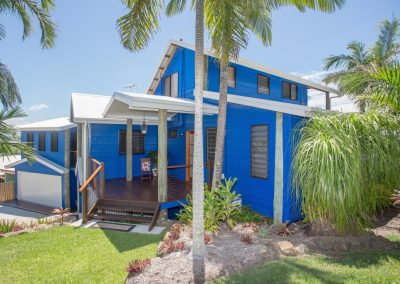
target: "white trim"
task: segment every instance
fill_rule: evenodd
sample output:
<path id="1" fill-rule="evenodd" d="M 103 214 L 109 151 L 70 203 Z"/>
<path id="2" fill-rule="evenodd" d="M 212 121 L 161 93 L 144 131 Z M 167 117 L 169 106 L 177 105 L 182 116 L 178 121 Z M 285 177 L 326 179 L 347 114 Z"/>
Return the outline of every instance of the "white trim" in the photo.
<path id="1" fill-rule="evenodd" d="M 306 106 L 282 102 L 275 101 L 266 99 L 260 99 L 242 96 L 236 95 L 228 94 L 228 103 L 232 103 L 241 105 L 263 109 L 272 111 L 285 113 L 303 117 L 312 117 L 315 113 L 328 112 L 325 110 L 319 109 Z M 207 99 L 219 100 L 219 93 L 215 92 L 205 91 L 203 93 L 203 97 Z"/>
<path id="2" fill-rule="evenodd" d="M 60 174 L 63 174 L 68 173 L 68 169 L 57 164 L 39 155 L 36 155 L 35 157 L 35 161 L 33 162 L 37 162 L 51 169 Z M 22 159 L 13 163 L 9 164 L 4 167 L 8 168 L 13 168 L 17 165 L 27 162 L 29 161 L 25 158 L 23 159 Z"/>
<path id="3" fill-rule="evenodd" d="M 272 75 L 283 78 L 284 79 L 302 84 L 314 89 L 336 94 L 340 96 L 344 95 L 340 91 L 326 86 L 312 81 L 307 80 L 301 77 L 291 74 L 283 72 L 274 68 L 268 67 L 246 59 L 238 58 L 238 60 L 231 63 L 240 65 Z M 168 52 L 172 47 L 178 46 L 192 50 L 195 50 L 195 46 L 191 44 L 180 41 L 174 40 L 170 40 L 168 47 L 166 50 L 154 77 L 148 89 L 147 94 L 154 94 L 156 87 L 152 87 L 155 85 L 157 86 L 159 81 L 161 78 L 162 71 L 158 77 L 159 70 L 165 70 L 169 64 L 169 60 L 166 60 L 167 56 L 172 56 Z M 208 49 L 204 49 L 204 54 L 211 57 L 214 57 L 212 50 Z"/>
<path id="4" fill-rule="evenodd" d="M 103 116 L 107 118 L 112 116 L 112 118 L 125 116 L 125 118 L 129 118 L 134 117 L 133 115 L 123 114 L 110 114 L 111 108 L 114 102 L 119 102 L 127 105 L 129 110 L 135 110 L 147 112 L 157 112 L 164 109 L 170 114 L 180 113 L 193 114 L 194 112 L 194 101 L 186 99 L 169 97 L 163 96 L 155 96 L 147 94 L 143 94 L 120 92 L 115 92 L 104 111 Z M 204 115 L 212 115 L 218 113 L 218 107 L 213 105 L 207 104 L 203 104 L 203 111 Z"/>
<path id="5" fill-rule="evenodd" d="M 21 125 L 17 125 L 15 128 L 19 131 L 61 131 L 73 128 L 77 127 L 76 126 L 73 122 L 71 122 L 69 118 L 65 117 L 60 117 L 58 118 L 40 121 L 32 123 Z"/>
<path id="6" fill-rule="evenodd" d="M 17 125 L 16 129 L 19 131 L 63 131 L 69 129 L 74 128 L 77 126 L 75 125 L 70 125 L 72 126 L 56 127 L 18 127 Z"/>

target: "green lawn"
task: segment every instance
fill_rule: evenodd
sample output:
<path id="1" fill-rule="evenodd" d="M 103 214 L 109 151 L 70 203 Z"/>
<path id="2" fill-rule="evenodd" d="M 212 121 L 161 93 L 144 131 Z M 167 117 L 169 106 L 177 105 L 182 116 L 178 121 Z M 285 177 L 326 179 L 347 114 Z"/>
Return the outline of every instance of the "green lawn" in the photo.
<path id="1" fill-rule="evenodd" d="M 260 283 L 350 283 L 400 283 L 400 251 L 384 252 L 371 251 L 367 252 L 349 253 L 341 257 L 331 258 L 323 256 L 302 258 L 294 258 L 292 257 L 277 261 L 268 262 L 261 266 L 253 268 L 242 273 L 238 273 L 226 278 L 220 279 L 212 283 L 249 283 L 253 284 Z"/>
<path id="2" fill-rule="evenodd" d="M 136 234 L 108 230 L 76 228 L 64 226 L 33 233 L 25 234 L 7 238 L 0 238 L 0 283 L 123 283 L 127 274 L 125 270 L 129 262 L 134 259 L 155 257 L 158 243 L 163 236 Z"/>

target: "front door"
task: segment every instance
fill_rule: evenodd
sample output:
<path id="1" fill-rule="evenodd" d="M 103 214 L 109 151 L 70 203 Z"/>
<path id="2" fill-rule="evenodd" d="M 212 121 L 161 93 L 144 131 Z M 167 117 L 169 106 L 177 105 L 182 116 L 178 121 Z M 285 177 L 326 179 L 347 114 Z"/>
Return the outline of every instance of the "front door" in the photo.
<path id="1" fill-rule="evenodd" d="M 194 140 L 194 131 L 186 131 L 186 182 L 190 182 L 192 181 L 193 169 L 193 160 Z"/>

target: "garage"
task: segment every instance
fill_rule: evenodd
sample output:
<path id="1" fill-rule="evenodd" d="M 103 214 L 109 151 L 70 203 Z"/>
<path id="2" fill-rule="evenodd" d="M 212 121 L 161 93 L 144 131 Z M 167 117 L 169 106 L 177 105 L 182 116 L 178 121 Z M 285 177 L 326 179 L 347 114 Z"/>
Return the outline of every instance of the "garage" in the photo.
<path id="1" fill-rule="evenodd" d="M 44 205 L 52 207 L 62 207 L 62 177 L 55 175 L 43 174 L 28 172 L 18 171 L 17 176 L 18 181 L 17 186 L 18 199 L 21 200 Z"/>

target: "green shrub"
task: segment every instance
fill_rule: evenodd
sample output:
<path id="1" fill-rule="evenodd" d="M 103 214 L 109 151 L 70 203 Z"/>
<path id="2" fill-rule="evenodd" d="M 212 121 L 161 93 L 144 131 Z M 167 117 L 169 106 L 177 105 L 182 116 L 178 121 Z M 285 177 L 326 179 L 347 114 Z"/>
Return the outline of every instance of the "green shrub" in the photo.
<path id="1" fill-rule="evenodd" d="M 391 204 L 390 198 L 394 192 L 400 185 L 400 170 L 399 166 L 400 154 L 399 132 L 400 126 L 398 118 L 386 113 L 369 112 L 362 114 L 343 114 L 317 115 L 302 123 L 299 128 L 299 142 L 295 148 L 293 164 L 293 185 L 298 197 L 302 197 L 302 207 L 306 220 L 311 222 L 316 230 L 337 233 L 349 233 L 362 231 L 371 225 L 375 215 L 383 208 Z"/>
<path id="2" fill-rule="evenodd" d="M 259 214 L 254 211 L 248 206 L 242 206 L 240 211 L 237 217 L 236 218 L 236 222 L 241 223 L 250 223 L 254 222 L 255 223 L 259 223 L 264 222 L 271 223 L 271 221 L 270 219 Z"/>
<path id="3" fill-rule="evenodd" d="M 231 228 L 235 225 L 240 213 L 241 205 L 234 202 L 241 195 L 232 190 L 237 180 L 236 178 L 232 179 L 231 178 L 223 182 L 220 187 L 210 191 L 206 187 L 204 199 L 204 225 L 206 231 L 213 232 L 217 230 L 221 223 L 225 222 Z M 192 197 L 189 195 L 187 199 L 187 204 L 182 204 L 183 208 L 177 215 L 180 222 L 188 224 L 192 224 L 193 210 L 193 206 Z"/>

